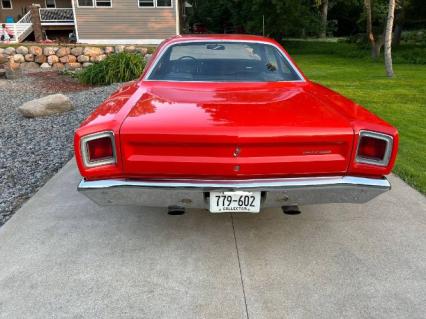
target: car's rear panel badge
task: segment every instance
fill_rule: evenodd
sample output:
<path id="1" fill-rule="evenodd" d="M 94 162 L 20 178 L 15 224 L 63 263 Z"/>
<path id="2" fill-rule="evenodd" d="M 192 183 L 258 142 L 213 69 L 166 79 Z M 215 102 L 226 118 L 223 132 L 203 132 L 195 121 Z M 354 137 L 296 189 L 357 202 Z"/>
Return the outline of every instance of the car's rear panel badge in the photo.
<path id="1" fill-rule="evenodd" d="M 241 151 L 240 149 L 241 148 L 237 146 L 233 154 L 234 157 L 238 157 L 239 156 Z"/>

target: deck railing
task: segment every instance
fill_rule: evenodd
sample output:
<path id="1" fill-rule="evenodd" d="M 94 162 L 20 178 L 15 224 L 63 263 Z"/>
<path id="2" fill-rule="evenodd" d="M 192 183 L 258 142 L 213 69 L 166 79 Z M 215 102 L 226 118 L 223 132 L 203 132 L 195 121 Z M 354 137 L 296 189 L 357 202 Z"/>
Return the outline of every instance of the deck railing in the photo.
<path id="1" fill-rule="evenodd" d="M 74 25 L 74 16 L 72 8 L 41 8 L 39 9 L 41 24 L 44 25 Z M 7 27 L 13 32 L 13 36 L 11 38 L 11 42 L 21 42 L 33 31 L 32 18 L 31 11 L 28 11 L 17 23 L 6 23 Z"/>
<path id="2" fill-rule="evenodd" d="M 32 17 L 31 11 L 29 11 L 16 23 L 18 24 L 22 24 L 31 23 Z"/>
<path id="3" fill-rule="evenodd" d="M 40 15 L 40 19 L 42 24 L 53 24 L 57 25 L 62 24 L 73 24 L 74 22 L 74 18 L 73 9 L 71 8 L 41 8 L 39 9 Z"/>
<path id="4" fill-rule="evenodd" d="M 32 31 L 32 25 L 31 21 L 32 17 L 31 15 L 31 11 L 28 11 L 18 22 L 14 23 L 8 23 L 6 24 L 9 29 L 13 31 L 13 35 L 11 38 L 11 42 L 16 42 L 14 43 L 20 42 L 26 38 Z"/>

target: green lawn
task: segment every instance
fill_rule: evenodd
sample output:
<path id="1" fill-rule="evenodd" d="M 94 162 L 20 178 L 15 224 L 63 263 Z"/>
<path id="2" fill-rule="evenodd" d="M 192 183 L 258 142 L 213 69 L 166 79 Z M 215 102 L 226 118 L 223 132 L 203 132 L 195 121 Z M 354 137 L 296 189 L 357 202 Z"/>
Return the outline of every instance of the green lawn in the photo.
<path id="1" fill-rule="evenodd" d="M 330 55 L 304 54 L 298 54 L 297 48 L 290 51 L 298 64 L 309 78 L 335 90 L 364 106 L 398 128 L 400 135 L 400 145 L 398 159 L 394 172 L 411 185 L 426 195 L 426 65 L 419 65 L 399 64 L 395 65 L 396 78 L 390 79 L 385 77 L 383 64 L 369 61 L 365 59 L 338 57 Z"/>

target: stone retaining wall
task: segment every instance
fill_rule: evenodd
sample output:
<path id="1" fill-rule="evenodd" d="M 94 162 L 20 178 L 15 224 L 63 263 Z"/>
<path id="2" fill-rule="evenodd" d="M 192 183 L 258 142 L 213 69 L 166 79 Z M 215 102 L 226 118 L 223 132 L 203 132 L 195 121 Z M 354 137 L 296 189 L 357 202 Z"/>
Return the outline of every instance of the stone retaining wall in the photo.
<path id="1" fill-rule="evenodd" d="M 0 48 L 0 65 L 7 64 L 12 71 L 17 69 L 26 70 L 75 70 L 88 67 L 92 64 L 104 60 L 109 54 L 122 52 L 139 53 L 148 58 L 149 49 L 145 47 L 120 45 L 115 47 L 111 46 L 102 47 L 84 46 L 51 46 L 47 47 L 35 46 L 24 46 L 14 47 Z"/>

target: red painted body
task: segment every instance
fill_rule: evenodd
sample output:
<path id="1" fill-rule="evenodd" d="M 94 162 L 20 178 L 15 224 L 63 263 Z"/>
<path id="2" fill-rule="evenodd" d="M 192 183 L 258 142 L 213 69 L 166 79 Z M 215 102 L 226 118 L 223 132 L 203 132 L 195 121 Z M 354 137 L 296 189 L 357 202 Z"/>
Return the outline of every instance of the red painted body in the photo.
<path id="1" fill-rule="evenodd" d="M 390 173 L 395 161 L 398 147 L 398 134 L 396 129 L 365 109 L 335 92 L 308 80 L 297 82 L 240 83 L 173 82 L 145 81 L 145 73 L 137 82 L 123 87 L 95 110 L 75 133 L 75 150 L 78 166 L 82 175 L 88 180 L 108 178 L 185 178 L 232 179 L 335 175 L 382 176 Z M 355 163 L 356 149 L 360 129 L 389 134 L 395 139 L 390 164 L 386 167 Z M 84 167 L 80 152 L 80 140 L 82 136 L 103 131 L 113 131 L 116 145 L 117 164 L 91 168 Z M 215 36 L 201 35 L 197 36 L 176 37 L 166 41 L 157 50 L 146 69 L 150 68 L 158 53 L 167 45 L 177 42 L 209 39 L 258 41 L 271 43 L 277 46 L 288 56 L 284 49 L 272 40 L 255 36 L 225 35 Z M 233 153 L 239 148 L 238 157 Z"/>

